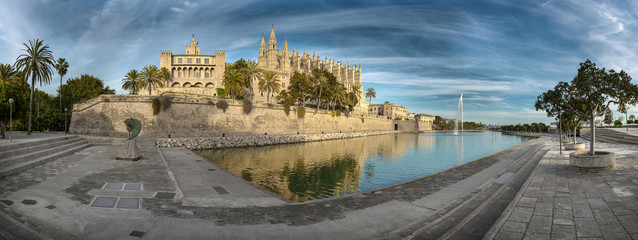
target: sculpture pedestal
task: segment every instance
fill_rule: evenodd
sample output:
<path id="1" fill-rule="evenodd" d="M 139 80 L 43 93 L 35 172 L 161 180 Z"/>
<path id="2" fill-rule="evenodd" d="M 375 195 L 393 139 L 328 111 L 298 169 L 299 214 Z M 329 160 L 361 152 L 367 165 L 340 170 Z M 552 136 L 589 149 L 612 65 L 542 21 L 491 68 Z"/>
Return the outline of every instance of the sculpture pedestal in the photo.
<path id="1" fill-rule="evenodd" d="M 125 140 L 124 144 L 120 149 L 117 154 L 116 157 L 117 160 L 128 160 L 135 161 L 140 159 L 141 157 L 139 149 L 136 144 L 136 142 L 133 138 L 133 140 Z"/>

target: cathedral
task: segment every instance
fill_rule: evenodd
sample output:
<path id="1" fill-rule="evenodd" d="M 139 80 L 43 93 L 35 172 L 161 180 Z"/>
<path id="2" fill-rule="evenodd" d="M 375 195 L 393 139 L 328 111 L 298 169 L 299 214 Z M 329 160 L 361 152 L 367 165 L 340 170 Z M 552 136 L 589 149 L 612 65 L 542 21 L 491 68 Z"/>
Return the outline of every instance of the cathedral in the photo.
<path id="1" fill-rule="evenodd" d="M 258 67 L 265 70 L 272 70 L 278 72 L 282 83 L 282 89 L 286 89 L 290 78 L 295 72 L 310 74 L 312 70 L 316 68 L 329 71 L 334 74 L 338 82 L 342 83 L 349 91 L 355 86 L 361 86 L 361 65 L 357 66 L 352 66 L 347 62 L 344 66 L 343 62 L 330 59 L 330 61 L 326 55 L 322 61 L 320 56 L 313 54 L 311 55 L 305 51 L 302 53 L 293 48 L 292 54 L 289 51 L 287 39 L 284 39 L 283 49 L 280 52 L 277 47 L 277 40 L 274 29 L 272 27 L 269 38 L 267 47 L 263 35 L 259 49 L 258 63 Z"/>

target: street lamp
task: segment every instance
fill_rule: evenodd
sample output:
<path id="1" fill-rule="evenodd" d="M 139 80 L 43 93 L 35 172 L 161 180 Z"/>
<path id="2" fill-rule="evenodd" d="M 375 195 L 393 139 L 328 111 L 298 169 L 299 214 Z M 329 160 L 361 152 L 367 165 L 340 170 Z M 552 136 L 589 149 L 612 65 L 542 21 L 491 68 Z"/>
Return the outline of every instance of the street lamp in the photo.
<path id="1" fill-rule="evenodd" d="M 65 113 L 65 136 L 67 133 L 67 115 L 68 109 L 66 108 L 64 109 Z"/>
<path id="2" fill-rule="evenodd" d="M 10 142 L 12 142 L 12 105 L 14 101 L 12 98 L 8 98 L 10 99 L 8 100 L 10 104 L 10 126 L 9 124 L 10 128 Z"/>

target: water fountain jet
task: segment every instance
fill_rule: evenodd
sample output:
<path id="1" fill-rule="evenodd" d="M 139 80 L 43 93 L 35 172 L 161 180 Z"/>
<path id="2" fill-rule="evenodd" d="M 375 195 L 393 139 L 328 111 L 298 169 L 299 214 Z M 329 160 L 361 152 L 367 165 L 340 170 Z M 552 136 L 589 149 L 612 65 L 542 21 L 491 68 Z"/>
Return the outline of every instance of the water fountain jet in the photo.
<path id="1" fill-rule="evenodd" d="M 463 92 L 460 97 L 458 102 L 456 119 L 454 129 L 454 135 L 458 135 L 459 131 L 458 129 L 459 121 L 459 116 L 460 118 L 460 124 L 461 128 L 460 129 L 462 133 L 463 131 Z"/>

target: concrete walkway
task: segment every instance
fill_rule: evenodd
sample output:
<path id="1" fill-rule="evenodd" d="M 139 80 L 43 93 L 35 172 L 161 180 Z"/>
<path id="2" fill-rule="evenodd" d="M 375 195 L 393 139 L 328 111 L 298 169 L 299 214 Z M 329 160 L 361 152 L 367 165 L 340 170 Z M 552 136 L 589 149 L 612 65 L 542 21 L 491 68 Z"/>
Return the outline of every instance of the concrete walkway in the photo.
<path id="1" fill-rule="evenodd" d="M 588 173 L 572 170 L 569 166 L 569 151 L 563 151 L 562 156 L 558 150 L 558 144 L 555 139 L 545 138 L 545 145 L 551 149 L 543 158 L 515 199 L 493 227 L 485 239 L 638 239 L 638 164 L 638 148 L 634 145 L 629 145 L 602 143 L 596 143 L 598 149 L 617 153 L 616 169 L 612 171 L 599 173 Z"/>

